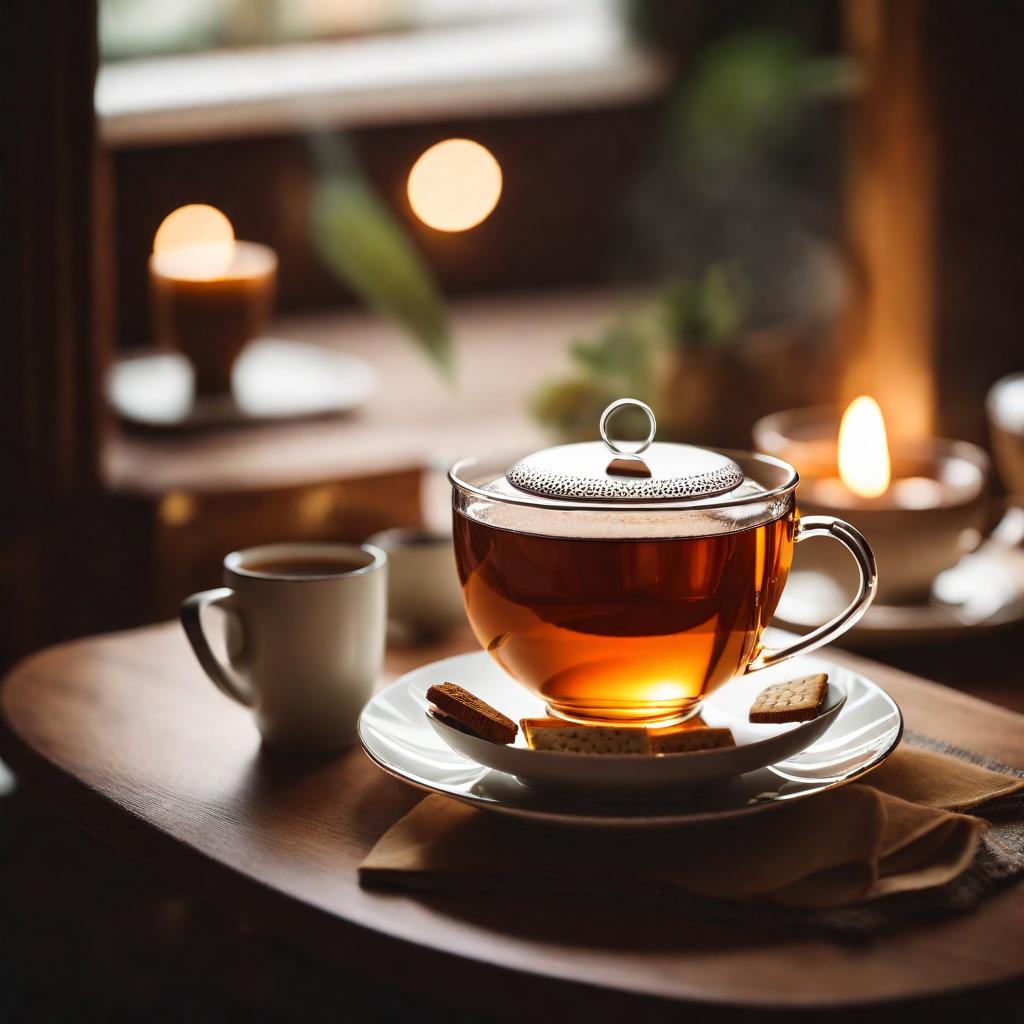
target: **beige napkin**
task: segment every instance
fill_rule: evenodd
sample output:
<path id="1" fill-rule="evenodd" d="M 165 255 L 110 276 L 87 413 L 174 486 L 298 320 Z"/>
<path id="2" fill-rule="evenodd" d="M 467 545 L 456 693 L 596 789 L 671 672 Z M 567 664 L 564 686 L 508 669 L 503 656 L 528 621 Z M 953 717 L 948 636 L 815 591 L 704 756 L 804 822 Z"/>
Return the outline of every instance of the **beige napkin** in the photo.
<path id="1" fill-rule="evenodd" d="M 988 826 L 985 820 L 959 812 L 1024 788 L 1024 781 L 938 753 L 903 747 L 865 781 L 723 826 L 620 832 L 551 828 L 486 813 L 440 796 L 429 796 L 385 833 L 360 866 L 360 879 L 367 886 L 477 890 L 481 888 L 595 889 L 632 889 L 638 884 L 725 899 L 765 901 L 797 907 L 830 908 L 876 899 L 890 894 L 931 888 L 951 881 L 968 867 Z"/>

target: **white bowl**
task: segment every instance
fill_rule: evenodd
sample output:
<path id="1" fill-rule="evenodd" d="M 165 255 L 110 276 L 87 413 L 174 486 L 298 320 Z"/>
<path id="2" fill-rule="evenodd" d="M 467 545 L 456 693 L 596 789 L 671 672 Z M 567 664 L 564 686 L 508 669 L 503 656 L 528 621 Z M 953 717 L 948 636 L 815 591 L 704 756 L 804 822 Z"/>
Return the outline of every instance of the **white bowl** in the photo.
<path id="1" fill-rule="evenodd" d="M 513 744 L 504 745 L 468 735 L 428 714 L 427 688 L 439 680 L 436 666 L 427 666 L 404 677 L 406 692 L 422 706 L 424 719 L 450 748 L 472 762 L 511 775 L 524 784 L 549 789 L 598 791 L 608 793 L 660 793 L 713 786 L 791 757 L 816 742 L 828 730 L 846 701 L 845 672 L 835 666 L 804 659 L 799 669 L 787 664 L 730 681 L 704 702 L 702 717 L 709 726 L 731 728 L 737 746 L 695 752 L 655 756 L 633 755 L 591 755 L 531 750 L 520 730 Z M 817 671 L 827 671 L 831 677 L 824 710 L 816 719 L 804 723 L 753 724 L 748 721 L 749 706 L 765 686 Z M 544 715 L 543 705 L 482 652 L 470 663 L 463 655 L 457 670 L 446 675 L 513 719 Z"/>
<path id="2" fill-rule="evenodd" d="M 607 792 L 679 790 L 712 786 L 793 756 L 815 742 L 826 732 L 845 701 L 845 694 L 837 685 L 830 683 L 825 709 L 817 719 L 788 726 L 760 726 L 775 734 L 741 742 L 734 727 L 737 746 L 657 756 L 631 755 L 593 755 L 538 751 L 519 745 L 501 745 L 463 733 L 428 714 L 428 719 L 435 730 L 452 749 L 479 764 L 514 776 L 525 785 L 561 790 L 582 788 L 592 792 L 596 789 Z"/>

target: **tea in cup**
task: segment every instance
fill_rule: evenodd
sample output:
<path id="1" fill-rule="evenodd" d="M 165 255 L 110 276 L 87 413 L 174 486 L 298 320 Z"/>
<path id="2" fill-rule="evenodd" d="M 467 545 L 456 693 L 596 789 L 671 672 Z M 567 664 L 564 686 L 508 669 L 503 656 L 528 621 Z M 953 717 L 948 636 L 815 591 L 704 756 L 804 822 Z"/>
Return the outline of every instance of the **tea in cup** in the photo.
<path id="1" fill-rule="evenodd" d="M 868 542 L 851 526 L 830 516 L 798 517 L 794 499 L 798 473 L 779 459 L 747 453 L 722 453 L 677 444 L 653 444 L 655 417 L 645 404 L 624 399 L 608 408 L 599 425 L 604 442 L 566 445 L 535 453 L 503 472 L 469 460 L 452 468 L 455 550 L 467 616 L 480 643 L 509 674 L 544 700 L 551 714 L 573 721 L 661 723 L 685 719 L 699 710 L 701 698 L 732 678 L 816 648 L 841 634 L 866 611 L 878 583 Z M 855 599 L 840 615 L 782 650 L 766 649 L 761 641 L 786 584 L 795 543 L 811 536 L 831 537 L 847 547 L 860 572 Z M 623 404 L 636 404 L 650 417 L 650 431 L 645 443 L 631 448 L 611 440 L 606 430 L 611 414 Z"/>

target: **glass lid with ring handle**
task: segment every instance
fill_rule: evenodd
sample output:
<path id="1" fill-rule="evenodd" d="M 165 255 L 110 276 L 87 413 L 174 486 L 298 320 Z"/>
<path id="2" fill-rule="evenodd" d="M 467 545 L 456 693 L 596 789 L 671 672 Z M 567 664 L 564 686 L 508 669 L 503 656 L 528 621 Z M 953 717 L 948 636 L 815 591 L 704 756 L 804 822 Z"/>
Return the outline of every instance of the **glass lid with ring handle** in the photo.
<path id="1" fill-rule="evenodd" d="M 744 484 L 745 476 L 739 465 L 724 454 L 691 445 L 655 442 L 656 422 L 654 411 L 645 403 L 633 398 L 623 398 L 609 404 L 598 421 L 602 441 L 561 445 L 537 451 L 515 463 L 505 474 L 508 484 L 517 490 L 543 498 L 574 501 L 647 503 L 717 497 L 730 493 Z M 646 417 L 649 428 L 643 440 L 634 442 L 615 440 L 610 433 L 612 416 L 624 409 L 636 409 Z"/>

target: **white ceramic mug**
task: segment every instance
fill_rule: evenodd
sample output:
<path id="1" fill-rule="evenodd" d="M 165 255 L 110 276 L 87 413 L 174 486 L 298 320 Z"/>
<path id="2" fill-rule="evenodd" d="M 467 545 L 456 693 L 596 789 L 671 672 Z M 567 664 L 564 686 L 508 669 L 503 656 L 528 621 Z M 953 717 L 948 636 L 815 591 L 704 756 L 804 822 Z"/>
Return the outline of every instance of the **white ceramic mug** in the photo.
<path id="1" fill-rule="evenodd" d="M 310 752 L 329 752 L 353 745 L 359 712 L 371 695 L 382 665 L 387 619 L 387 555 L 375 546 L 320 543 L 279 543 L 232 552 L 224 560 L 224 587 L 191 595 L 181 606 L 181 622 L 200 664 L 213 683 L 228 696 L 253 710 L 260 731 L 267 745 Z M 202 612 L 212 606 L 224 610 L 227 665 L 215 654 L 203 629 Z"/>

